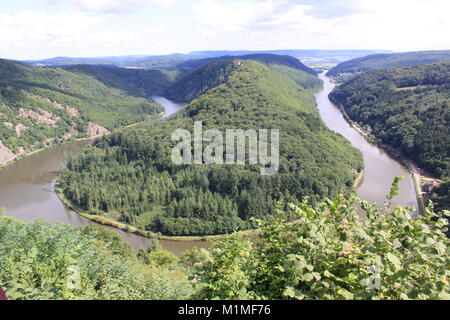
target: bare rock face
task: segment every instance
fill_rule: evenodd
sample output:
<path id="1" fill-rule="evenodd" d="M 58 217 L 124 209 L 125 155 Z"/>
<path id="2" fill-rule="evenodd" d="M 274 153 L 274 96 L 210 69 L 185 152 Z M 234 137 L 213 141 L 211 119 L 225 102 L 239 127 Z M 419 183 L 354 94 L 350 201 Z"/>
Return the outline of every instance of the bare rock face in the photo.
<path id="1" fill-rule="evenodd" d="M 70 115 L 75 117 L 78 116 L 79 113 L 77 109 L 73 107 L 68 106 L 64 106 L 61 104 L 57 102 L 41 96 L 31 93 L 25 90 L 21 89 L 21 93 L 27 96 L 32 98 L 44 100 L 50 103 L 57 109 L 66 109 L 66 110 Z M 42 108 L 40 111 L 42 115 Z"/>
<path id="2" fill-rule="evenodd" d="M 13 128 L 13 124 L 9 122 L 4 122 L 4 125 L 9 128 Z"/>
<path id="3" fill-rule="evenodd" d="M 51 126 L 55 125 L 58 120 L 59 119 L 52 119 L 53 115 L 49 112 L 46 111 L 41 113 L 41 114 L 36 112 L 32 110 L 28 110 L 21 108 L 19 110 L 19 116 L 23 118 L 26 118 L 35 120 L 36 122 L 46 124 Z"/>
<path id="4" fill-rule="evenodd" d="M 89 137 L 92 137 L 105 134 L 109 131 L 105 128 L 93 122 L 88 122 L 87 133 Z"/>
<path id="5" fill-rule="evenodd" d="M 10 150 L 10 149 L 5 146 L 4 146 L 2 141 L 0 141 L 0 165 L 3 165 L 9 162 L 17 157 L 19 155 L 17 155 Z"/>
<path id="6" fill-rule="evenodd" d="M 79 113 L 77 109 L 72 107 L 66 106 L 66 109 L 67 111 L 70 115 L 75 117 L 79 115 Z"/>
<path id="7" fill-rule="evenodd" d="M 18 137 L 20 137 L 22 132 L 23 131 L 28 129 L 28 127 L 20 123 L 15 126 L 15 130 Z"/>
<path id="8" fill-rule="evenodd" d="M 4 122 L 4 125 L 9 128 L 13 130 L 15 130 L 17 136 L 20 137 L 22 132 L 23 131 L 27 129 L 28 129 L 28 127 L 20 123 L 15 126 L 12 123 L 8 122 Z"/>

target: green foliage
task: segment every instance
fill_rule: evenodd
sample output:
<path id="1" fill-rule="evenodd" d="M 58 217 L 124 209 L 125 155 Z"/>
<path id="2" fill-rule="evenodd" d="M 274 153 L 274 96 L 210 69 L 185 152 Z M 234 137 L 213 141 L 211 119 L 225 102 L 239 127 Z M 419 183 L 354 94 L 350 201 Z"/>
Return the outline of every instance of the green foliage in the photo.
<path id="1" fill-rule="evenodd" d="M 289 211 L 295 213 L 297 219 L 292 223 L 286 223 L 284 216 L 289 212 L 280 211 L 280 217 L 269 223 L 261 223 L 261 232 L 256 242 L 246 241 L 233 237 L 216 243 L 208 256 L 195 264 L 193 278 L 198 298 L 203 299 L 351 299 L 450 299 L 450 275 L 449 242 L 444 233 L 448 224 L 447 220 L 439 217 L 428 209 L 425 216 L 412 218 L 410 210 L 399 207 L 384 213 L 375 206 L 354 198 L 347 199 L 341 196 L 332 201 L 327 200 L 314 209 L 305 202 L 298 205 L 291 205 Z M 360 218 L 356 211 L 360 205 L 365 211 L 365 218 Z"/>
<path id="2" fill-rule="evenodd" d="M 0 282 L 10 299 L 123 299 L 188 299 L 192 293 L 192 288 L 181 268 L 173 265 L 178 261 L 167 253 L 151 256 L 157 263 L 150 265 L 143 264 L 139 261 L 135 252 L 114 233 L 95 226 L 76 228 L 60 224 L 51 224 L 40 222 L 26 223 L 7 217 L 0 217 Z"/>
<path id="3" fill-rule="evenodd" d="M 327 199 L 314 208 L 305 201 L 297 205 L 292 204 L 286 209 L 279 207 L 277 215 L 267 222 L 259 221 L 261 230 L 254 234 L 251 241 L 232 236 L 216 242 L 211 250 L 195 249 L 184 254 L 181 260 L 170 253 L 157 249 L 137 254 L 115 234 L 98 226 L 75 228 L 60 224 L 22 222 L 8 217 L 0 217 L 0 282 L 11 299 L 268 299 L 449 299 L 450 284 L 448 278 L 450 274 L 449 240 L 443 233 L 448 230 L 448 222 L 428 209 L 425 216 L 412 218 L 410 210 L 399 207 L 386 212 L 356 198 L 349 199 L 339 196 L 332 201 Z M 360 218 L 356 210 L 360 206 L 366 211 L 364 218 Z M 285 220 L 292 213 L 297 217 L 292 223 Z M 191 282 L 186 278 L 191 273 Z"/>
<path id="4" fill-rule="evenodd" d="M 307 195 L 314 204 L 326 197 L 335 197 L 339 192 L 351 189 L 355 178 L 354 170 L 361 170 L 363 166 L 361 155 L 342 137 L 330 131 L 321 121 L 310 86 L 306 89 L 299 84 L 315 77 L 285 66 L 273 67 L 254 61 L 219 61 L 200 69 L 188 77 L 179 80 L 201 95 L 175 117 L 145 126 L 135 127 L 99 140 L 84 154 L 71 160 L 60 178 L 66 196 L 76 205 L 92 213 L 103 215 L 135 225 L 141 228 L 169 235 L 191 235 L 224 234 L 254 227 L 251 217 L 266 219 L 273 213 L 276 201 L 297 202 Z M 172 132 L 178 128 L 191 129 L 194 121 L 203 121 L 204 129 L 215 128 L 222 130 L 233 128 L 280 129 L 280 172 L 273 176 L 261 176 L 259 166 L 245 165 L 177 166 L 170 161 L 171 149 L 174 144 L 170 140 Z"/>
<path id="5" fill-rule="evenodd" d="M 154 250 L 145 254 L 141 256 L 141 260 L 145 263 L 151 266 L 156 268 L 167 269 L 175 269 L 179 268 L 180 258 L 169 252 L 161 249 L 159 250 Z"/>
<path id="6" fill-rule="evenodd" d="M 450 50 L 443 50 L 441 51 L 429 51 L 413 52 L 384 54 L 375 54 L 342 62 L 328 72 L 327 75 L 330 76 L 344 79 L 349 77 L 345 74 L 353 74 L 379 68 L 406 67 L 433 63 L 450 61 Z"/>
<path id="7" fill-rule="evenodd" d="M 249 273 L 253 273 L 257 266 L 253 256 L 251 253 L 254 249 L 251 242 L 247 241 L 238 241 L 236 237 L 232 236 L 218 242 L 206 259 L 196 264 L 194 270 L 193 283 L 198 286 L 198 298 L 203 299 L 239 299 L 248 300 L 260 298 L 254 290 L 249 290 L 252 285 Z"/>
<path id="8" fill-rule="evenodd" d="M 392 200 L 395 196 L 399 194 L 399 184 L 403 179 L 405 177 L 401 176 L 397 176 L 399 177 L 394 178 L 394 180 L 391 187 L 390 192 L 386 197 L 386 199 L 389 201 L 386 203 L 385 210 L 388 211 L 392 204 Z"/>
<path id="9" fill-rule="evenodd" d="M 69 133 L 74 137 L 81 137 L 86 136 L 87 123 L 91 121 L 101 126 L 111 129 L 152 118 L 162 111 L 162 107 L 156 103 L 147 99 L 130 96 L 129 92 L 133 94 L 138 92 L 141 88 L 133 88 L 140 83 L 129 83 L 125 86 L 125 82 L 112 78 L 123 76 L 120 71 L 115 74 L 111 72 L 103 76 L 110 76 L 110 81 L 102 83 L 94 77 L 80 72 L 76 73 L 61 69 L 31 67 L 0 59 L 0 141 L 15 152 L 21 147 L 28 149 L 42 147 L 44 142 L 52 141 L 57 143 L 65 139 Z M 39 115 L 46 115 L 53 123 L 46 123 L 20 114 L 20 109 Z M 158 82 L 161 76 L 151 74 L 146 76 L 143 81 L 147 84 L 154 75 Z M 15 128 L 19 124 L 27 128 L 17 135 Z"/>

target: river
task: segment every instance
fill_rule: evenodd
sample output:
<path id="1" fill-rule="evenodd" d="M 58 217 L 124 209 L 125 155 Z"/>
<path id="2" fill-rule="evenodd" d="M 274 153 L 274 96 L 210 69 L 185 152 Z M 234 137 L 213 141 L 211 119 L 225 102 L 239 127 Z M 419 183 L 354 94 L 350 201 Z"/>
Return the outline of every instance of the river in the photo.
<path id="1" fill-rule="evenodd" d="M 53 187 L 59 171 L 63 168 L 68 157 L 79 153 L 93 142 L 85 140 L 72 142 L 39 152 L 10 165 L 0 172 L 0 207 L 5 207 L 7 215 L 24 220 L 29 220 L 41 219 L 45 221 L 66 223 L 75 226 L 85 226 L 93 223 L 65 207 L 56 195 Z M 318 107 L 323 120 L 331 130 L 341 134 L 363 153 L 365 165 L 365 175 L 364 180 L 358 189 L 358 195 L 365 200 L 382 204 L 389 191 L 392 180 L 397 176 L 402 175 L 407 178 L 400 184 L 400 195 L 395 198 L 396 204 L 417 206 L 414 188 L 409 172 L 401 165 L 390 157 L 381 149 L 371 144 L 345 121 L 340 110 L 329 101 L 328 95 L 335 86 L 322 74 L 321 78 L 324 82 L 324 88 L 317 96 Z M 177 255 L 194 247 L 210 247 L 210 242 L 197 242 L 189 241 L 183 242 L 161 241 L 163 248 Z M 143 237 L 110 228 L 116 232 L 136 250 L 147 247 L 149 241 Z M 163 117 L 168 117 L 184 107 L 162 97 L 152 97 L 152 99 L 162 104 L 166 111 Z"/>
<path id="2" fill-rule="evenodd" d="M 418 207 L 414 184 L 408 169 L 392 158 L 382 149 L 370 143 L 356 130 L 345 120 L 341 112 L 328 98 L 328 96 L 335 86 L 323 73 L 320 76 L 324 83 L 324 89 L 316 95 L 317 103 L 322 119 L 329 128 L 345 137 L 353 146 L 362 152 L 364 160 L 364 179 L 357 189 L 357 193 L 359 197 L 372 203 L 377 203 L 383 206 L 387 194 L 389 194 L 391 185 L 395 177 L 400 176 L 406 177 L 400 184 L 400 194 L 393 199 L 393 205 L 410 206 Z"/>
<path id="3" fill-rule="evenodd" d="M 78 154 L 91 144 L 93 140 L 81 140 L 68 143 L 38 152 L 12 164 L 0 172 L 0 207 L 6 208 L 6 214 L 15 218 L 28 221 L 39 219 L 50 222 L 60 222 L 79 227 L 94 223 L 89 220 L 66 208 L 55 193 L 54 186 L 58 173 L 65 165 L 68 158 L 72 155 Z M 210 243 L 188 241 L 178 242 L 161 240 L 163 248 L 179 256 L 184 251 L 195 247 L 208 247 Z M 108 228 L 116 232 L 136 250 L 148 247 L 148 239 L 113 228 Z M 152 97 L 152 99 L 162 104 L 165 108 L 164 118 L 169 117 L 184 107 L 162 97 Z"/>

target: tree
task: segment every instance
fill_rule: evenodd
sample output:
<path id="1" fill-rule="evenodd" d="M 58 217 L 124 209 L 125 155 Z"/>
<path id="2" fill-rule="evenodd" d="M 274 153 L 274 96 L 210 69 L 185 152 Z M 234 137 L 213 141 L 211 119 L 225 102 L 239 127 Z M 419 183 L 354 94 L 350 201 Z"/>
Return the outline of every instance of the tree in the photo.
<path id="1" fill-rule="evenodd" d="M 448 222 L 428 209 L 426 215 L 413 219 L 410 210 L 400 207 L 381 212 L 376 206 L 352 197 L 348 199 L 341 196 L 333 200 L 327 200 L 314 209 L 305 201 L 298 205 L 290 205 L 290 211 L 298 217 L 294 223 L 287 223 L 284 217 L 288 212 L 279 209 L 279 217 L 268 223 L 260 222 L 261 230 L 258 241 L 254 242 L 233 237 L 218 242 L 206 257 L 196 264 L 193 277 L 198 298 L 215 299 L 246 299 L 250 298 L 267 299 L 450 299 L 449 290 L 450 263 L 449 254 L 449 240 L 444 233 L 447 229 Z M 367 214 L 363 219 L 359 217 L 356 209 L 360 205 Z"/>

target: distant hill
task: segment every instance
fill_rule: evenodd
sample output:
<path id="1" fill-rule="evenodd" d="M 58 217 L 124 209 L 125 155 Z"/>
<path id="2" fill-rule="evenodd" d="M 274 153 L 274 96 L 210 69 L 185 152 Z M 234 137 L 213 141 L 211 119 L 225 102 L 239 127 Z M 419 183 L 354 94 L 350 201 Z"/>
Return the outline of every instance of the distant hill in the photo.
<path id="1" fill-rule="evenodd" d="M 153 70 L 130 68 L 124 68 L 108 65 L 83 65 L 65 66 L 64 69 L 74 73 L 88 75 L 93 77 L 108 86 L 126 90 L 128 94 L 147 97 L 154 95 L 163 95 L 174 100 L 183 101 L 190 101 L 195 97 L 205 92 L 210 88 L 219 84 L 217 81 L 223 81 L 226 77 L 227 71 L 218 67 L 220 63 L 215 64 L 211 62 L 230 61 L 234 59 L 259 61 L 271 65 L 283 66 L 302 71 L 315 76 L 315 71 L 307 67 L 297 59 L 289 56 L 283 56 L 271 54 L 251 54 L 253 55 L 233 56 L 225 56 L 203 59 L 187 61 L 174 66 L 175 70 Z M 298 79 L 304 87 L 317 87 L 320 81 L 315 77 L 306 77 L 302 74 L 296 74 L 303 79 Z M 233 65 L 224 63 L 223 66 Z"/>
<path id="2" fill-rule="evenodd" d="M 152 101 L 128 94 L 129 86 L 122 88 L 120 83 L 110 83 L 98 80 L 99 76 L 95 77 L 80 71 L 83 67 L 66 70 L 58 68 L 48 68 L 32 67 L 22 64 L 5 60 L 0 60 L 0 165 L 27 151 L 67 139 L 95 135 L 114 128 L 141 121 L 154 116 L 162 111 L 162 107 Z"/>
<path id="3" fill-rule="evenodd" d="M 339 64 L 328 72 L 326 75 L 336 77 L 345 74 L 352 74 L 378 68 L 404 67 L 441 62 L 450 61 L 450 50 L 445 50 L 443 51 L 425 51 L 401 53 L 379 54 L 374 54 L 344 62 Z"/>
<path id="4" fill-rule="evenodd" d="M 110 57 L 77 58 L 71 57 L 58 57 L 40 60 L 31 60 L 23 61 L 24 63 L 35 66 L 64 66 L 81 64 L 98 65 L 107 65 L 123 67 L 134 67 L 150 69 L 172 69 L 184 62 L 195 60 L 225 56 L 239 56 L 253 54 L 268 54 L 287 55 L 299 59 L 307 61 L 315 61 L 337 63 L 351 59 L 371 54 L 390 52 L 383 50 L 319 50 L 310 49 L 306 50 L 279 50 L 257 51 L 231 51 L 227 50 L 217 51 L 196 51 L 185 54 L 176 53 L 165 55 L 142 55 Z"/>
<path id="5" fill-rule="evenodd" d="M 171 54 L 169 55 L 150 55 L 128 56 L 106 57 L 57 57 L 48 59 L 36 60 L 28 60 L 22 61 L 23 63 L 34 66 L 55 67 L 63 67 L 75 65 L 98 65 L 122 67 L 124 68 L 129 67 L 153 69 L 169 69 L 182 62 L 192 59 L 202 59 L 210 56 L 190 54 Z"/>

